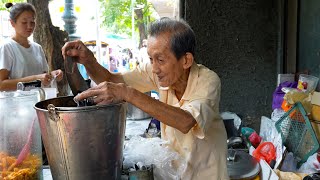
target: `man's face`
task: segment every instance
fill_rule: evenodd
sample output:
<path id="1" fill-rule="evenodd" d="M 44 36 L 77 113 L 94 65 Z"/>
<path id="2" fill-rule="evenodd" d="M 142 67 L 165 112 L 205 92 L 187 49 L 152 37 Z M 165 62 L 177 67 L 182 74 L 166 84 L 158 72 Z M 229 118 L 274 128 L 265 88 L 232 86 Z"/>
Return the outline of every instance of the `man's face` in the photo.
<path id="1" fill-rule="evenodd" d="M 182 77 L 184 69 L 183 66 L 183 61 L 179 61 L 174 55 L 170 48 L 170 37 L 168 33 L 164 33 L 156 37 L 149 37 L 148 42 L 148 52 L 152 66 L 152 70 L 157 76 L 161 87 L 167 87 L 177 84 L 175 83 L 179 83 L 179 79 Z"/>
<path id="2" fill-rule="evenodd" d="M 16 22 L 11 21 L 12 26 L 15 28 L 16 34 L 16 35 L 21 36 L 27 38 L 32 34 L 35 28 L 35 20 L 34 13 L 30 11 L 23 11 L 18 17 L 16 21 Z"/>

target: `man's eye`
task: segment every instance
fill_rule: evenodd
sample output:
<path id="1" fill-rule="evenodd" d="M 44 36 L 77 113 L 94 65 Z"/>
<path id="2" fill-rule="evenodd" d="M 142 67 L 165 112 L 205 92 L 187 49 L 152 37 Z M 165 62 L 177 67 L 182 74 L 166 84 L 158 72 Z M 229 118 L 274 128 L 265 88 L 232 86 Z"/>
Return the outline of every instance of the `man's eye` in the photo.
<path id="1" fill-rule="evenodd" d="M 154 59 L 150 58 L 150 63 L 153 64 L 153 60 Z"/>

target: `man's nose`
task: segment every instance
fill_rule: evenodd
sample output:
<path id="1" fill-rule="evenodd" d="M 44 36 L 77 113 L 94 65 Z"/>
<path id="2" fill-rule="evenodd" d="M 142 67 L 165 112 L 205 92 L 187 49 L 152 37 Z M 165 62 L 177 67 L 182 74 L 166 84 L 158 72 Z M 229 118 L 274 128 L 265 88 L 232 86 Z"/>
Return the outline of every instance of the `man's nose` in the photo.
<path id="1" fill-rule="evenodd" d="M 160 72 L 160 70 L 157 64 L 155 63 L 153 63 L 152 66 L 152 72 L 156 74 Z"/>

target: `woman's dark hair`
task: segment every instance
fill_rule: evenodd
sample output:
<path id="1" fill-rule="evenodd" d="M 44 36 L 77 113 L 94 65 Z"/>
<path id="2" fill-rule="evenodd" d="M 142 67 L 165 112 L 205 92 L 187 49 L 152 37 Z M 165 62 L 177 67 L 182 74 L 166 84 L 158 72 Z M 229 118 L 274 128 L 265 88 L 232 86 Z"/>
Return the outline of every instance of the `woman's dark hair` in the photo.
<path id="1" fill-rule="evenodd" d="M 154 37 L 156 37 L 164 33 L 169 32 L 171 35 L 170 43 L 172 52 L 174 53 L 176 58 L 179 59 L 188 52 L 194 55 L 195 55 L 196 41 L 195 35 L 193 31 L 189 25 L 183 20 L 175 20 L 165 17 L 152 23 L 150 26 L 149 31 L 149 36 Z"/>
<path id="2" fill-rule="evenodd" d="M 10 15 L 9 16 L 12 21 L 16 22 L 16 21 L 18 17 L 22 12 L 27 11 L 33 12 L 36 17 L 36 12 L 35 8 L 32 4 L 28 3 L 18 3 L 14 4 L 10 3 L 6 3 L 5 6 L 6 8 L 10 8 L 11 7 L 10 11 Z"/>

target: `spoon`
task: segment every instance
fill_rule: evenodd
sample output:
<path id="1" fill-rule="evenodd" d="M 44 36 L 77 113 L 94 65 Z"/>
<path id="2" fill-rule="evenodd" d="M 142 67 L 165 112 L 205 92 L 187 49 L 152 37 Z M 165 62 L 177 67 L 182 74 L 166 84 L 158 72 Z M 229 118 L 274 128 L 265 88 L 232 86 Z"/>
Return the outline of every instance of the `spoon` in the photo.
<path id="1" fill-rule="evenodd" d="M 29 132 L 26 143 L 19 154 L 17 159 L 8 169 L 9 171 L 13 169 L 14 167 L 19 165 L 23 162 L 30 152 L 30 147 L 32 142 L 32 138 L 31 137 L 33 133 L 35 120 L 38 118 L 35 117 L 32 122 L 31 127 L 29 131 Z"/>

